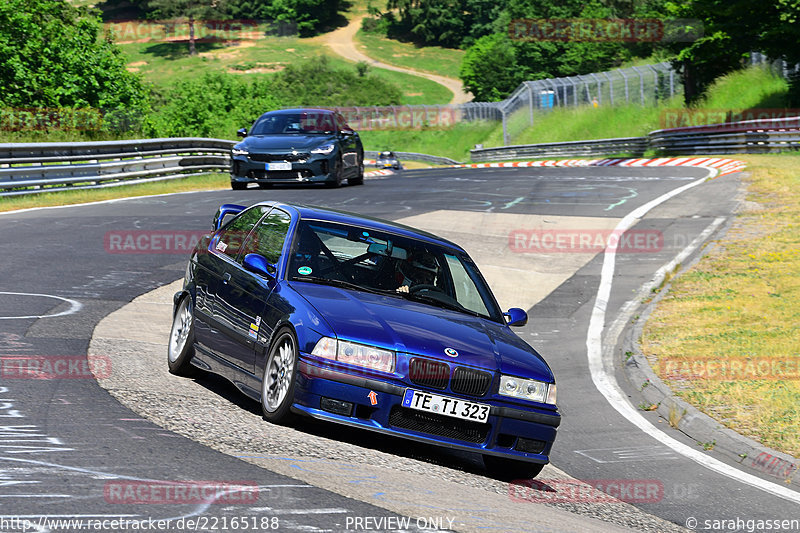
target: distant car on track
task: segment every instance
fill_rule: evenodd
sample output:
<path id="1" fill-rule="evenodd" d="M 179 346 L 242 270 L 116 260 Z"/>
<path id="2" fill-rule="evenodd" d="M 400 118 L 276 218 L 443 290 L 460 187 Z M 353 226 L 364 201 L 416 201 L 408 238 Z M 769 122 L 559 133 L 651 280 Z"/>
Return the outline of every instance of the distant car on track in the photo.
<path id="1" fill-rule="evenodd" d="M 387 169 L 387 168 L 399 170 L 402 169 L 402 166 L 394 152 L 390 151 L 384 151 L 380 152 L 376 160 L 376 167 L 383 169 Z"/>
<path id="2" fill-rule="evenodd" d="M 554 376 L 544 359 L 508 327 L 526 325 L 527 312 L 514 307 L 503 313 L 475 264 L 461 247 L 439 237 L 398 224 L 322 208 L 267 202 L 248 207 L 228 204 L 221 206 L 214 219 L 214 233 L 201 241 L 191 255 L 182 289 L 175 294 L 173 320 L 168 349 L 168 368 L 174 374 L 189 375 L 198 368 L 224 376 L 248 396 L 261 403 L 264 418 L 276 423 L 285 421 L 291 412 L 417 441 L 482 454 L 487 468 L 506 478 L 534 477 L 547 462 L 560 420 Z"/>
<path id="3" fill-rule="evenodd" d="M 346 179 L 349 185 L 361 185 L 364 179 L 364 149 L 358 133 L 348 126 L 342 115 L 333 111 L 321 109 L 289 109 L 267 112 L 255 121 L 249 131 L 243 128 L 236 133 L 245 139 L 232 147 L 231 160 L 231 187 L 235 190 L 245 189 L 250 182 L 265 187 L 279 183 L 324 183 L 329 186 L 339 187 Z"/>

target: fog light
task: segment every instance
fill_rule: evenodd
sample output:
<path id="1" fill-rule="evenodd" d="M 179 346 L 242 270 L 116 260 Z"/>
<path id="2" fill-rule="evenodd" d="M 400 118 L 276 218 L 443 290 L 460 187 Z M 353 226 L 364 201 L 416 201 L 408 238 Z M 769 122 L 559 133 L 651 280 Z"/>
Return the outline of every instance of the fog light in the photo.
<path id="1" fill-rule="evenodd" d="M 321 408 L 326 411 L 343 416 L 351 416 L 353 405 L 352 403 L 329 398 L 323 397 L 321 399 Z"/>

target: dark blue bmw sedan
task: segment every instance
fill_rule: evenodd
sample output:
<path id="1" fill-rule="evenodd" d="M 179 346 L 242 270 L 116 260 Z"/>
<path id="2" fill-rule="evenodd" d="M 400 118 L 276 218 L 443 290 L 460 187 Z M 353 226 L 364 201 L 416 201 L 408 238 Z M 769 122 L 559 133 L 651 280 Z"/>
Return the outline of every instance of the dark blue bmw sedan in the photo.
<path id="1" fill-rule="evenodd" d="M 321 208 L 268 202 L 248 207 L 226 204 L 216 214 L 213 233 L 199 243 L 186 269 L 183 289 L 175 295 L 174 318 L 169 342 L 168 363 L 170 372 L 185 376 L 203 370 L 224 376 L 245 394 L 261 403 L 265 420 L 282 423 L 293 413 L 441 446 L 480 453 L 488 469 L 505 478 L 534 477 L 546 465 L 559 422 L 554 375 L 542 357 L 509 328 L 526 324 L 527 313 L 514 307 L 503 313 L 475 264 L 461 247 L 433 235 L 386 221 Z"/>

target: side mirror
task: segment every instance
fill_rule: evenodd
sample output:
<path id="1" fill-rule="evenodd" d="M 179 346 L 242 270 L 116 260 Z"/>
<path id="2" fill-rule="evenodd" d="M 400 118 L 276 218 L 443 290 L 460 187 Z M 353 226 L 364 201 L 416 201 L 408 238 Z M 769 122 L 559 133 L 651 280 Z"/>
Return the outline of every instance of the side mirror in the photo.
<path id="1" fill-rule="evenodd" d="M 274 279 L 276 270 L 276 266 L 268 262 L 265 257 L 254 253 L 250 253 L 245 256 L 243 265 L 247 270 L 269 279 Z"/>
<path id="2" fill-rule="evenodd" d="M 504 317 L 506 317 L 507 325 L 514 327 L 520 327 L 526 325 L 528 320 L 528 316 L 526 312 L 522 309 L 518 308 L 510 308 L 507 313 L 504 313 Z"/>
<path id="3" fill-rule="evenodd" d="M 239 128 L 241 129 L 237 130 L 237 136 L 243 138 L 247 136 L 247 129 L 245 128 Z"/>

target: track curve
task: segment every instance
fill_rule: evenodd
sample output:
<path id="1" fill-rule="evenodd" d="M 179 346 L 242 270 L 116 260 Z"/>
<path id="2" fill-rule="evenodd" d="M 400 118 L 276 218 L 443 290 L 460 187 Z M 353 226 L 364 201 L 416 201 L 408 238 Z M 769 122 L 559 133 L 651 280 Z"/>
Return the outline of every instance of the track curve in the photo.
<path id="1" fill-rule="evenodd" d="M 702 469 L 680 456 L 671 455 L 613 410 L 590 382 L 584 342 L 591 308 L 600 278 L 601 259 L 595 254 L 551 254 L 529 257 L 509 249 L 509 229 L 605 229 L 649 200 L 703 175 L 698 169 L 463 169 L 419 171 L 368 181 L 364 187 L 329 190 L 287 188 L 270 191 L 222 191 L 135 199 L 87 206 L 3 215 L 8 254 L 2 266 L 4 289 L 57 296 L 81 302 L 81 312 L 57 317 L 6 321 L 0 340 L 2 358 L 86 355 L 96 324 L 134 299 L 182 276 L 186 255 L 159 252 L 129 253 L 108 248 L 108 232 L 198 231 L 208 229 L 215 207 L 224 202 L 253 203 L 267 196 L 346 209 L 407 222 L 442 233 L 465 245 L 490 280 L 504 306 L 522 297 L 532 319 L 521 335 L 545 355 L 557 375 L 564 423 L 554 447 L 553 464 L 580 479 L 657 480 L 664 489 L 658 501 L 630 505 L 573 502 L 560 507 L 639 530 L 681 530 L 644 514 L 642 510 L 682 526 L 688 518 L 790 518 L 797 508 L 753 488 Z M 143 371 L 154 369 L 145 355 L 150 347 L 156 355 L 162 347 L 148 305 L 165 308 L 163 289 L 137 302 L 141 310 L 97 334 L 91 348 L 95 354 L 113 356 L 112 377 L 127 379 L 110 387 L 116 396 L 169 428 L 242 457 L 248 449 L 260 451 L 252 461 L 295 476 L 285 477 L 220 454 L 165 431 L 125 409 L 89 379 L 3 379 L 0 389 L 0 415 L 41 435 L 25 453 L 0 432 L 0 468 L 8 481 L 13 466 L 20 466 L 2 509 L 30 515 L 46 500 L 52 514 L 97 514 L 174 515 L 176 506 L 113 506 L 104 497 L 99 471 L 111 479 L 256 479 L 264 494 L 275 495 L 258 513 L 279 516 L 286 528 L 346 529 L 346 518 L 418 513 L 459 518 L 454 530 L 471 531 L 490 525 L 466 519 L 484 509 L 493 530 L 517 530 L 512 519 L 490 514 L 508 501 L 508 487 L 486 477 L 473 457 L 420 449 L 403 442 L 360 435 L 345 437 L 331 427 L 309 424 L 285 430 L 280 436 L 266 435 L 252 405 L 218 381 L 188 382 L 172 378 L 166 389 L 153 389 Z M 636 289 L 688 239 L 702 232 L 714 219 L 730 216 L 736 203 L 737 179 L 730 176 L 698 186 L 699 194 L 676 197 L 650 213 L 636 228 L 661 232 L 666 246 L 647 254 L 619 255 L 619 274 L 609 298 L 609 323 Z M 425 508 L 398 491 L 399 478 L 413 485 L 419 474 L 452 484 L 469 505 L 449 501 Z M 223 411 L 245 427 L 262 428 L 262 434 L 207 435 L 209 426 L 229 429 Z M 20 298 L 0 299 L 0 316 L 37 306 Z M 542 523 L 541 531 L 579 530 L 563 523 Z M 64 312 L 66 303 L 26 314 L 40 316 Z M 58 477 L 69 471 L 75 486 L 65 492 Z M 476 499 L 500 496 L 494 506 L 475 506 Z M 226 513 L 252 513 L 253 506 L 235 507 Z M 738 493 L 749 505 L 734 504 L 729 494 Z M 385 491 L 368 485 L 383 476 Z M 212 416 L 209 420 L 190 418 L 189 411 Z M 548 469 L 541 475 L 555 479 L 564 474 Z M 635 384 L 628 384 L 625 390 L 635 402 Z M 504 278 L 524 280 L 515 284 L 493 283 Z M 175 386 L 201 394 L 174 394 Z M 24 490 L 28 481 L 37 481 L 37 491 Z M 216 409 L 202 409 L 210 400 Z M 369 499 L 358 486 L 371 490 Z"/>

